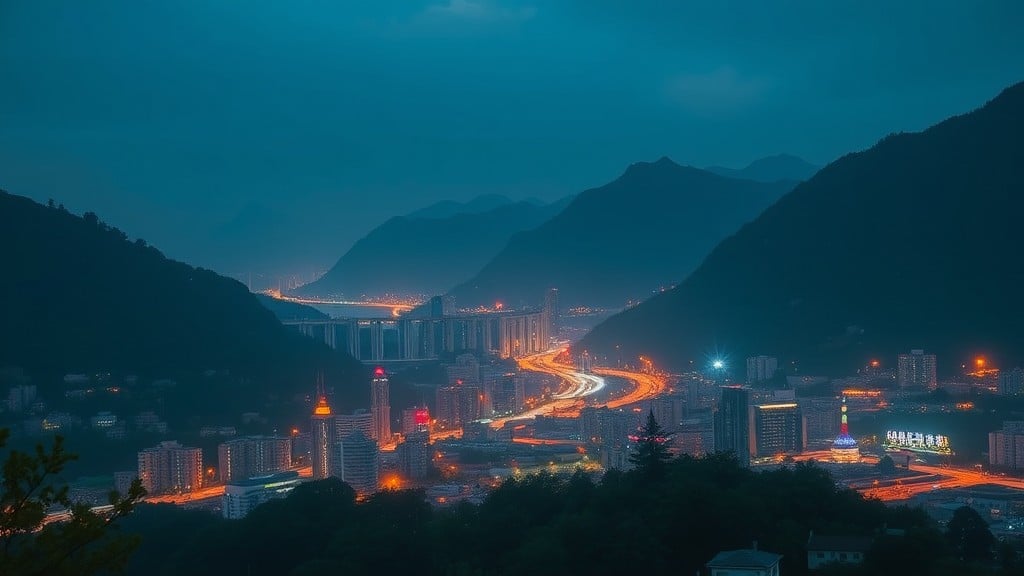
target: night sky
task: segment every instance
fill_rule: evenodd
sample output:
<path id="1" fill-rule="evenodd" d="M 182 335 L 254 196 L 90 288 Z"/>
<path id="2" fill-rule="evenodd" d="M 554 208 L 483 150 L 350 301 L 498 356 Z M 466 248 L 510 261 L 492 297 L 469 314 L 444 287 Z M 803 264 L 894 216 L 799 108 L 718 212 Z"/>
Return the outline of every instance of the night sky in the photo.
<path id="1" fill-rule="evenodd" d="M 442 199 L 466 199 L 485 192 L 549 200 L 610 181 L 632 162 L 668 155 L 682 164 L 741 166 L 761 156 L 787 151 L 819 164 L 872 144 L 887 133 L 920 129 L 946 117 L 975 108 L 1024 75 L 1024 2 L 890 1 L 691 2 L 578 0 L 520 2 L 479 0 L 417 1 L 81 1 L 0 1 L 0 188 L 43 201 L 52 197 L 77 212 L 91 210 L 135 237 L 143 237 L 173 257 L 231 273 L 289 262 L 292 269 L 329 265 L 355 240 L 384 219 Z"/>

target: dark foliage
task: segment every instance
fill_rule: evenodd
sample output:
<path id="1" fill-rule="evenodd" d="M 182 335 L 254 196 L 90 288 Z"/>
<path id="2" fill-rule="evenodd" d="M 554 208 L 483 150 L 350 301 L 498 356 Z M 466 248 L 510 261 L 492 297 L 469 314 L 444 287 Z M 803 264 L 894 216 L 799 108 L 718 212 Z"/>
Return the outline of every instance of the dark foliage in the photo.
<path id="1" fill-rule="evenodd" d="M 962 506 L 955 511 L 947 527 L 947 539 L 955 554 L 962 560 L 970 562 L 981 561 L 986 562 L 991 560 L 995 540 L 988 527 L 986 522 L 977 511 L 967 506 Z"/>
<path id="2" fill-rule="evenodd" d="M 652 354 L 663 366 L 680 367 L 718 346 L 738 356 L 770 352 L 798 361 L 805 369 L 861 366 L 865 359 L 920 347 L 932 351 L 951 368 L 977 349 L 990 354 L 1003 366 L 1021 362 L 1024 334 L 1019 328 L 1020 294 L 1016 287 L 1024 280 L 1024 259 L 1019 258 L 1019 243 L 1009 231 L 1018 229 L 1024 201 L 1020 183 L 1024 182 L 1024 83 L 1009 88 L 978 111 L 950 119 L 923 132 L 890 136 L 869 150 L 845 156 L 822 169 L 733 236 L 722 242 L 681 286 L 606 321 L 583 340 L 582 347 L 611 354 L 619 344 L 623 355 Z"/>
<path id="3" fill-rule="evenodd" d="M 760 474 L 741 468 L 731 456 L 717 455 L 702 459 L 683 458 L 665 463 L 664 474 L 658 478 L 640 471 L 607 473 L 599 484 L 581 474 L 566 478 L 542 474 L 507 481 L 480 505 L 462 504 L 438 511 L 426 504 L 420 491 L 384 492 L 358 505 L 345 486 L 334 479 L 305 485 L 287 499 L 266 504 L 242 521 L 226 521 L 210 516 L 205 527 L 165 542 L 174 552 L 145 548 L 133 562 L 133 574 L 253 575 L 266 574 L 379 574 L 412 571 L 423 574 L 501 575 L 506 574 L 696 574 L 720 550 L 749 547 L 756 539 L 760 548 L 784 554 L 782 573 L 794 576 L 807 574 L 805 542 L 811 529 L 816 533 L 873 536 L 884 526 L 909 530 L 904 537 L 878 537 L 866 565 L 829 574 L 970 574 L 970 567 L 951 555 L 941 534 L 920 509 L 891 508 L 838 488 L 825 471 L 807 463 Z M 160 510 L 135 527 L 145 540 L 168 531 L 162 526 L 182 526 L 184 511 Z"/>
<path id="4" fill-rule="evenodd" d="M 15 576 L 35 576 L 90 575 L 105 571 L 120 571 L 140 540 L 137 536 L 117 534 L 113 530 L 117 521 L 130 513 L 146 492 L 137 478 L 127 494 L 110 493 L 109 510 L 101 515 L 92 511 L 88 505 L 70 501 L 68 487 L 58 480 L 68 462 L 77 457 L 65 451 L 61 437 L 57 436 L 49 450 L 41 444 L 31 453 L 6 448 L 9 429 L 0 428 L 0 461 L 2 465 L 2 482 L 0 486 L 0 574 Z M 60 522 L 45 522 L 47 514 L 57 508 L 68 512 L 68 519 Z"/>
<path id="5" fill-rule="evenodd" d="M 355 299 L 365 294 L 378 295 L 389 293 L 440 294 L 473 275 L 501 250 L 508 240 L 516 233 L 534 228 L 559 213 L 569 203 L 568 199 L 547 205 L 525 202 L 503 205 L 478 213 L 459 212 L 447 215 L 443 210 L 426 212 L 441 217 L 395 217 L 374 229 L 367 236 L 356 242 L 322 278 L 298 289 L 295 293 L 307 295 L 342 295 Z"/>
<path id="6" fill-rule="evenodd" d="M 583 304 L 622 307 L 628 299 L 645 297 L 660 287 L 682 280 L 721 239 L 752 219 L 794 185 L 790 182 L 763 183 L 726 178 L 695 168 L 677 165 L 666 157 L 656 162 L 634 164 L 618 179 L 602 187 L 583 192 L 560 214 L 533 230 L 515 235 L 504 249 L 473 278 L 451 291 L 459 306 L 503 302 L 514 305 L 540 303 L 547 288 L 557 287 L 565 305 Z"/>
<path id="7" fill-rule="evenodd" d="M 670 437 L 656 420 L 652 408 L 649 412 L 646 423 L 638 431 L 636 437 L 636 447 L 634 452 L 630 454 L 629 459 L 631 463 L 640 474 L 650 477 L 658 478 L 664 475 L 667 463 L 671 458 L 666 442 Z"/>

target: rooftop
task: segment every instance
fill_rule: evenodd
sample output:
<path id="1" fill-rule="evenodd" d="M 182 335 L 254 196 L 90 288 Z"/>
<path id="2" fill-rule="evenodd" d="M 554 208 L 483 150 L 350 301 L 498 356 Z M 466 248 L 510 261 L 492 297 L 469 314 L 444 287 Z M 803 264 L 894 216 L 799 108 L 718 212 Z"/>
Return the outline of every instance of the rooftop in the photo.
<path id="1" fill-rule="evenodd" d="M 759 568 L 768 569 L 777 565 L 780 561 L 782 556 L 778 554 L 750 549 L 735 550 L 719 552 L 706 566 L 710 568 Z"/>

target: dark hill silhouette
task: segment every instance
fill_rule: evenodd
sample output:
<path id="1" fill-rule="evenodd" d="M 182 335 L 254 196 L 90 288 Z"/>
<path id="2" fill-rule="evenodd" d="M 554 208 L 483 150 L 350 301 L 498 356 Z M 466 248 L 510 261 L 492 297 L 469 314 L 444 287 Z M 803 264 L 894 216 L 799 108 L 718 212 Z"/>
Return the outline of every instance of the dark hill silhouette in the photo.
<path id="1" fill-rule="evenodd" d="M 0 261 L 4 281 L 0 283 L 0 365 L 15 365 L 34 373 L 117 371 L 160 377 L 199 373 L 208 369 L 225 370 L 249 381 L 242 401 L 262 402 L 261 393 L 284 394 L 311 390 L 317 369 L 329 371 L 333 382 L 362 381 L 362 367 L 351 358 L 286 329 L 241 283 L 167 258 L 141 240 L 129 241 L 124 233 L 101 222 L 94 213 L 79 217 L 57 207 L 47 207 L 20 196 L 0 192 Z"/>
<path id="2" fill-rule="evenodd" d="M 651 291 L 682 279 L 716 243 L 754 217 L 792 187 L 793 183 L 764 183 L 726 178 L 696 168 L 680 166 L 666 157 L 652 163 L 642 162 L 630 166 L 622 176 L 607 185 L 583 192 L 560 214 L 533 230 L 517 234 L 476 277 L 451 291 L 459 307 L 502 301 L 513 306 L 539 303 L 548 287 L 559 287 L 561 302 L 567 305 L 583 304 L 620 307 L 629 299 L 649 297 Z"/>
<path id="3" fill-rule="evenodd" d="M 736 354 L 777 353 L 802 362 L 804 366 L 847 368 L 875 354 L 890 356 L 915 347 L 937 352 L 941 366 L 950 366 L 977 351 L 989 352 L 1005 367 L 1020 362 L 1024 349 L 1024 300 L 1020 288 L 1024 283 L 1020 228 L 1024 205 L 1024 84 L 1017 84 L 974 112 L 947 120 L 921 133 L 890 135 L 868 150 L 845 156 L 824 168 L 715 249 L 705 261 L 681 286 L 604 322 L 583 340 L 582 346 L 601 352 L 620 344 L 625 354 L 647 353 L 671 367 L 679 367 L 716 347 Z"/>
<path id="4" fill-rule="evenodd" d="M 787 154 L 780 154 L 756 160 L 744 168 L 740 169 L 734 169 L 716 166 L 705 168 L 709 171 L 726 177 L 747 179 L 764 182 L 772 182 L 781 180 L 798 181 L 803 181 L 814 175 L 820 168 L 807 162 L 799 157 Z"/>
<path id="5" fill-rule="evenodd" d="M 501 249 L 513 234 L 539 225 L 559 213 L 570 202 L 567 198 L 548 205 L 538 205 L 528 202 L 500 205 L 490 210 L 477 213 L 462 212 L 438 218 L 395 217 L 376 228 L 354 245 L 321 279 L 295 290 L 297 294 L 316 296 L 342 295 L 348 298 L 391 293 L 418 294 L 433 294 L 442 293 L 473 275 Z"/>

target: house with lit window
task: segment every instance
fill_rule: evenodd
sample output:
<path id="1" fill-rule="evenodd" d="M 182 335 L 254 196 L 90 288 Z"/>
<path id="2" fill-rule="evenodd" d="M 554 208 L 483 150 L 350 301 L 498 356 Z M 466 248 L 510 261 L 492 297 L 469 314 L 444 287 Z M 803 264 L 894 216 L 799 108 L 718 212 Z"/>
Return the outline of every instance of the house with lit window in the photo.
<path id="1" fill-rule="evenodd" d="M 815 570 L 832 563 L 855 564 L 860 564 L 863 560 L 872 543 L 872 539 L 863 537 L 815 535 L 812 531 L 808 538 L 807 549 L 808 570 Z"/>
<path id="2" fill-rule="evenodd" d="M 708 576 L 779 576 L 779 566 L 782 556 L 778 554 L 757 550 L 755 543 L 753 548 L 719 552 L 713 559 L 706 564 Z"/>

